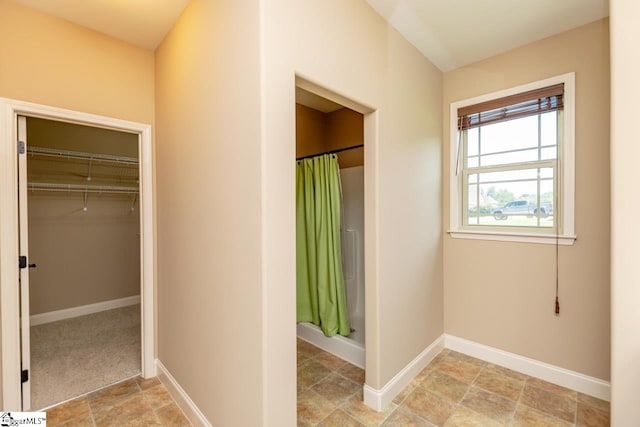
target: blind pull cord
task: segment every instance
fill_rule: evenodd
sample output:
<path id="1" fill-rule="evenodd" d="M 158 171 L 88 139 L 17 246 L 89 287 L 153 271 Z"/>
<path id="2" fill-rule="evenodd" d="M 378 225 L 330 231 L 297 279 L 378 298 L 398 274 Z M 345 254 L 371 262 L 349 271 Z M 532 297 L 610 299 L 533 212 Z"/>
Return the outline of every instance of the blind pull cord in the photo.
<path id="1" fill-rule="evenodd" d="M 554 196 L 554 204 L 555 202 L 554 211 L 554 219 L 556 231 L 556 252 L 555 254 L 556 280 L 555 309 L 555 315 L 558 317 L 560 313 L 559 294 L 559 228 L 557 222 L 557 187 Z"/>
<path id="2" fill-rule="evenodd" d="M 456 167 L 455 172 L 456 176 L 459 176 L 460 168 L 461 147 L 462 141 L 462 134 L 463 132 L 462 127 L 463 119 L 462 117 L 458 117 L 458 140 L 456 156 Z"/>
<path id="3" fill-rule="evenodd" d="M 559 295 L 559 249 L 558 236 L 556 232 L 556 284 L 555 307 L 555 312 L 556 316 L 559 316 L 560 312 Z"/>

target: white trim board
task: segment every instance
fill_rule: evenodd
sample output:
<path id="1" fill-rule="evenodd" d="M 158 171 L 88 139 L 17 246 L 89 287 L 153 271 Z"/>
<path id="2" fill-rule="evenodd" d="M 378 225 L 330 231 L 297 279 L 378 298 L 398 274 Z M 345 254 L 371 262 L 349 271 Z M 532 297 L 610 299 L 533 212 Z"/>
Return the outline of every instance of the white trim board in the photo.
<path id="1" fill-rule="evenodd" d="M 607 401 L 610 401 L 610 383 L 602 380 L 532 359 L 454 336 L 444 334 L 444 346 L 449 349 L 528 375 Z"/>
<path id="2" fill-rule="evenodd" d="M 156 359 L 157 375 L 160 380 L 192 425 L 197 427 L 202 426 L 207 427 L 211 427 L 211 423 L 206 418 L 184 390 L 170 373 L 167 368 L 163 365 L 159 359 Z"/>
<path id="3" fill-rule="evenodd" d="M 444 347 L 444 335 L 438 338 L 432 343 L 407 365 L 386 384 L 379 390 L 373 388 L 365 384 L 363 390 L 364 403 L 368 406 L 377 411 L 382 411 L 386 406 L 390 404 L 397 395 L 431 362 Z"/>
<path id="4" fill-rule="evenodd" d="M 33 326 L 49 323 L 57 321 L 81 316 L 118 308 L 139 304 L 141 300 L 140 295 L 136 295 L 127 297 L 80 306 L 32 315 L 30 317 L 30 324 Z"/>
<path id="5" fill-rule="evenodd" d="M 431 344 L 379 390 L 373 388 L 365 384 L 363 391 L 364 403 L 376 411 L 382 411 L 435 357 L 444 347 L 476 358 L 481 360 L 505 367 L 521 373 L 547 381 L 606 401 L 610 401 L 610 383 L 599 379 L 542 362 L 447 334 L 443 334 Z"/>

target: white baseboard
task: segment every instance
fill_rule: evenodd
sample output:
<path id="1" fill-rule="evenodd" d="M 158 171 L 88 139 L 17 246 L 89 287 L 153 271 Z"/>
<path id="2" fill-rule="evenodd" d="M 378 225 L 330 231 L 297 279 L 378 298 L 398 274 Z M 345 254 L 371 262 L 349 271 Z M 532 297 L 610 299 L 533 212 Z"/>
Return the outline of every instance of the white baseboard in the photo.
<path id="1" fill-rule="evenodd" d="M 162 363 L 156 358 L 156 362 L 158 377 L 159 379 L 176 402 L 178 406 L 183 412 L 192 425 L 198 427 L 211 427 L 210 423 L 195 404 Z"/>
<path id="2" fill-rule="evenodd" d="M 568 388 L 572 389 L 591 396 L 608 401 L 610 400 L 610 383 L 602 380 L 552 365 L 512 353 L 501 350 L 461 338 L 444 334 L 444 344 L 446 348 L 498 365 Z"/>
<path id="3" fill-rule="evenodd" d="M 86 305 L 76 307 L 33 315 L 30 316 L 30 325 L 33 326 L 57 321 L 76 317 L 122 307 L 138 304 L 140 303 L 140 295 L 133 296 L 117 299 Z"/>
<path id="4" fill-rule="evenodd" d="M 333 354 L 350 363 L 362 369 L 365 369 L 365 348 L 353 340 L 337 335 L 333 337 L 326 337 L 323 333 L 320 328 L 312 324 L 306 323 L 299 323 L 297 326 L 297 336 L 302 339 L 328 352 Z"/>
<path id="5" fill-rule="evenodd" d="M 382 411 L 435 357 L 444 347 L 444 335 L 437 339 L 432 343 L 398 373 L 381 389 L 377 390 L 365 384 L 363 392 L 364 402 L 366 405 L 377 411 Z"/>

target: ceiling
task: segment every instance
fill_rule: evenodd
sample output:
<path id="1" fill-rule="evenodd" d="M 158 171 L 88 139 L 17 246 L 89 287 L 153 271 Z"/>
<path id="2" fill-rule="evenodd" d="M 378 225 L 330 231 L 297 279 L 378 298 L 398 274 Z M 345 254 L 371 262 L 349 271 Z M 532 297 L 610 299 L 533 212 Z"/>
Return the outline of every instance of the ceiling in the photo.
<path id="1" fill-rule="evenodd" d="M 609 0 L 365 0 L 383 17 L 442 71 L 448 71 L 608 16 Z M 158 46 L 190 0 L 15 0 L 20 3 L 145 48 L 154 49 Z"/>
<path id="2" fill-rule="evenodd" d="M 296 87 L 296 103 L 300 104 L 319 111 L 324 113 L 328 113 L 344 108 L 344 106 L 329 100 L 325 98 L 303 89 L 299 87 Z"/>
<path id="3" fill-rule="evenodd" d="M 374 9 L 442 71 L 448 71 L 495 55 L 603 18 L 609 16 L 609 0 L 366 0 Z"/>
<path id="4" fill-rule="evenodd" d="M 15 0 L 17 2 L 52 15 L 56 16 L 138 46 L 154 50 L 159 45 L 187 5 L 190 0 L 45 0 Z"/>

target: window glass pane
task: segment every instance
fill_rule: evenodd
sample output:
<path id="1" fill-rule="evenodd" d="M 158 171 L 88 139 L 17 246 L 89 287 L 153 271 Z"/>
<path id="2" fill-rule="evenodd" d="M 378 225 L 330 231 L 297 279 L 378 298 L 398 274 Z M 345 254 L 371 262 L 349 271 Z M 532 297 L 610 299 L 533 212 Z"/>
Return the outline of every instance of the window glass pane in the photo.
<path id="1" fill-rule="evenodd" d="M 478 184 L 473 184 L 468 184 L 467 199 L 467 225 L 477 225 L 479 217 L 478 204 Z M 477 175 L 470 175 L 469 180 L 477 181 Z"/>
<path id="2" fill-rule="evenodd" d="M 557 111 L 541 114 L 541 146 L 552 145 L 557 145 Z"/>
<path id="3" fill-rule="evenodd" d="M 536 147 L 538 146 L 538 116 L 536 115 L 493 124 L 482 127 L 480 132 L 481 138 L 481 154 L 485 154 L 513 150 Z"/>
<path id="4" fill-rule="evenodd" d="M 520 170 L 496 172 L 480 174 L 480 184 L 469 185 L 468 225 L 481 225 L 499 227 L 554 227 L 553 209 L 554 203 L 554 168 L 530 168 Z"/>
<path id="5" fill-rule="evenodd" d="M 468 158 L 467 163 L 467 167 L 471 168 L 480 166 L 479 165 L 479 159 L 476 155 L 475 157 L 472 157 Z"/>
<path id="6" fill-rule="evenodd" d="M 545 168 L 540 168 L 540 177 L 543 178 L 553 178 L 553 168 L 549 167 Z"/>
<path id="7" fill-rule="evenodd" d="M 540 168 L 540 174 L 541 178 L 540 183 L 540 214 L 541 218 L 540 222 L 540 226 L 545 227 L 554 227 L 554 214 L 555 196 L 554 189 L 555 185 L 554 180 L 554 168 Z"/>
<path id="8" fill-rule="evenodd" d="M 480 183 L 488 183 L 504 181 L 519 180 L 535 180 L 538 175 L 538 168 L 532 168 L 530 169 L 521 169 L 510 171 L 505 171 L 485 173 L 480 173 Z"/>
<path id="9" fill-rule="evenodd" d="M 467 133 L 467 155 L 471 156 L 478 155 L 478 140 L 479 128 L 473 128 L 466 131 Z"/>
<path id="10" fill-rule="evenodd" d="M 557 147 L 555 146 L 553 147 L 549 147 L 541 149 L 541 159 L 544 160 L 556 159 L 557 157 Z"/>
<path id="11" fill-rule="evenodd" d="M 481 156 L 481 166 L 492 166 L 504 164 L 509 164 L 525 162 L 536 161 L 538 160 L 538 149 L 534 147 L 534 149 L 522 151 L 504 153 L 500 154 L 486 155 Z"/>
<path id="12" fill-rule="evenodd" d="M 554 209 L 555 203 L 554 196 L 554 185 L 552 180 L 541 182 L 540 201 L 540 227 L 554 227 Z"/>

